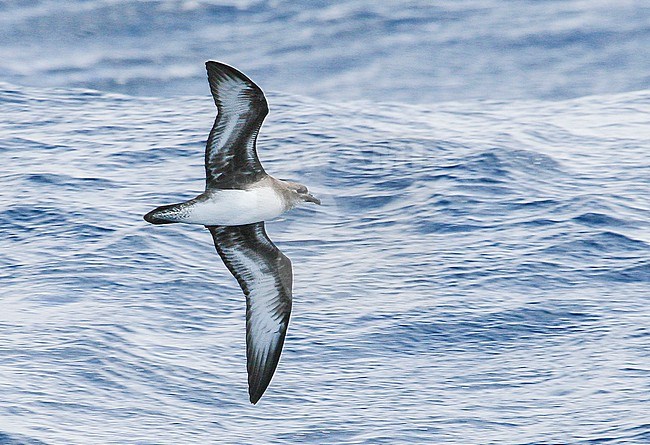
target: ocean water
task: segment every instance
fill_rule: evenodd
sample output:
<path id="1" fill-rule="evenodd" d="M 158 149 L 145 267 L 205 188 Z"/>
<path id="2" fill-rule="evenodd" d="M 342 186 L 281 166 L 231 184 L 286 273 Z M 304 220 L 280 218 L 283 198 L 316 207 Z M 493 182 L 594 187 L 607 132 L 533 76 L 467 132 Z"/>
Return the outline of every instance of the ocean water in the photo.
<path id="1" fill-rule="evenodd" d="M 500 49 L 509 24 L 498 2 L 409 2 L 395 9 L 359 1 L 343 2 L 338 9 L 316 1 L 300 10 L 286 2 L 125 2 L 95 0 L 63 3 L 42 1 L 3 3 L 0 96 L 0 445 L 269 443 L 322 444 L 650 444 L 650 90 L 647 85 L 648 59 L 638 54 L 648 40 L 647 7 L 638 2 L 547 2 L 506 2 L 522 23 L 523 49 Z M 269 389 L 256 407 L 248 402 L 245 357 L 245 302 L 240 289 L 219 258 L 206 229 L 188 226 L 150 226 L 141 217 L 155 206 L 194 197 L 204 186 L 203 149 L 215 112 L 201 63 L 211 57 L 238 65 L 266 90 L 271 109 L 258 140 L 259 155 L 268 173 L 307 184 L 324 205 L 299 208 L 266 225 L 269 235 L 294 264 L 294 307 L 282 359 Z M 435 46 L 447 57 L 466 53 L 467 70 L 447 75 L 461 60 L 415 70 L 396 65 L 384 84 L 369 69 L 395 55 L 412 62 Z M 256 36 L 262 24 L 279 37 L 282 23 L 296 28 L 296 48 L 286 49 L 292 37 L 247 46 L 227 33 L 236 28 L 243 36 Z M 359 55 L 356 63 L 331 70 L 311 63 L 321 55 L 323 64 L 339 52 Z M 393 32 L 374 39 L 366 27 L 397 17 Z M 168 55 L 189 74 L 154 76 Z M 511 55 L 499 73 L 467 63 L 503 58 Z M 324 48 L 338 32 L 348 40 L 331 42 L 331 52 L 299 42 L 309 36 Z M 204 51 L 209 34 L 225 26 L 216 40 L 227 47 Z M 427 47 L 421 28 L 445 30 Z M 424 52 L 420 56 L 394 46 L 394 38 Z M 27 67 L 25 59 L 57 48 Z M 342 48 L 354 40 L 358 46 L 346 53 Z M 528 66 L 523 53 L 540 64 Z M 565 28 L 565 38 L 551 38 Z M 158 44 L 164 34 L 172 44 Z"/>
<path id="2" fill-rule="evenodd" d="M 647 89 L 650 84 L 650 6 L 646 0 L 343 0 L 334 2 L 326 0 L 66 0 L 9 0 L 0 3 L 0 80 L 31 86 L 70 86 L 149 96 L 205 95 L 204 60 L 218 59 L 240 68 L 267 90 L 280 91 L 335 101 L 358 100 L 419 103 L 473 99 L 507 100 L 518 99 L 563 99 Z"/>

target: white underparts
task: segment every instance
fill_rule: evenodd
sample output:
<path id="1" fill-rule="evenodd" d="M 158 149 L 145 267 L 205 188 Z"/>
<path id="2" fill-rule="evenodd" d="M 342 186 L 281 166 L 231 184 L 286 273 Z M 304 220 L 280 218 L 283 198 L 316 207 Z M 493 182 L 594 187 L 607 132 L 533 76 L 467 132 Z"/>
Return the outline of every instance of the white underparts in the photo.
<path id="1" fill-rule="evenodd" d="M 241 225 L 274 219 L 288 209 L 285 203 L 274 189 L 270 187 L 257 187 L 245 190 L 217 189 L 206 192 L 205 196 L 188 205 L 184 210 L 184 215 L 177 222 L 204 225 Z"/>

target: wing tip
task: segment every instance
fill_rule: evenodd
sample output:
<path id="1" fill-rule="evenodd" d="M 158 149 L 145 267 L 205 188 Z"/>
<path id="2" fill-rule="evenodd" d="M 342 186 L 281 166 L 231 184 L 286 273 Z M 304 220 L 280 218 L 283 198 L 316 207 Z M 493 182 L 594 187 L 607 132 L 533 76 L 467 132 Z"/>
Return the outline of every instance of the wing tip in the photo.
<path id="1" fill-rule="evenodd" d="M 236 74 L 243 75 L 233 67 L 222 62 L 211 60 L 205 61 L 206 70 L 208 74 L 208 79 L 212 81 L 217 81 L 217 80 L 226 78 L 233 77 L 237 78 Z"/>
<path id="2" fill-rule="evenodd" d="M 248 388 L 250 402 L 255 406 L 265 393 L 269 386 L 275 371 L 274 368 L 270 375 L 262 376 L 259 381 L 254 382 L 249 380 L 249 390 Z"/>
<path id="3" fill-rule="evenodd" d="M 271 365 L 271 369 L 257 370 L 249 369 L 249 386 L 248 384 L 249 399 L 252 404 L 256 404 L 261 398 L 268 388 L 277 367 L 279 359 Z"/>
<path id="4" fill-rule="evenodd" d="M 213 60 L 207 60 L 205 64 L 211 91 L 217 107 L 219 107 L 221 101 L 221 97 L 220 85 L 224 82 L 230 82 L 234 81 L 251 102 L 251 106 L 263 117 L 267 114 L 269 108 L 263 90 L 245 74 L 239 70 L 225 63 Z"/>
<path id="5" fill-rule="evenodd" d="M 265 391 L 257 392 L 253 392 L 249 387 L 249 399 L 251 404 L 256 405 L 261 398 L 264 392 Z"/>
<path id="6" fill-rule="evenodd" d="M 207 60 L 205 63 L 206 69 L 214 68 L 227 67 L 227 68 L 234 69 L 233 67 L 222 62 L 214 60 Z"/>
<path id="7" fill-rule="evenodd" d="M 211 78 L 215 76 L 225 76 L 229 78 L 235 79 L 247 85 L 252 88 L 255 88 L 261 91 L 261 89 L 247 76 L 242 72 L 236 68 L 223 62 L 213 60 L 209 60 L 205 62 L 206 69 L 208 73 L 208 78 Z"/>
<path id="8" fill-rule="evenodd" d="M 247 358 L 249 397 L 251 403 L 256 404 L 267 390 L 274 376 L 279 364 L 286 334 L 286 326 L 284 330 L 270 355 L 259 366 L 255 366 L 251 360 L 250 356 Z"/>

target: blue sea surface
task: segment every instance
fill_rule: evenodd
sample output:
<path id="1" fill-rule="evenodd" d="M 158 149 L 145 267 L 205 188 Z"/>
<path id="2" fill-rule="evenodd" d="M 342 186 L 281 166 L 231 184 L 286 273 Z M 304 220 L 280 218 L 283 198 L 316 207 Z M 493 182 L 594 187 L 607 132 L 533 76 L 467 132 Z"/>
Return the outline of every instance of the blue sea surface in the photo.
<path id="1" fill-rule="evenodd" d="M 290 2 L 112 1 L 1 3 L 0 122 L 0 445 L 307 444 L 650 444 L 650 112 L 648 7 L 642 2 L 519 1 L 409 2 L 309 2 L 302 7 Z M 271 109 L 258 140 L 259 156 L 270 175 L 304 182 L 324 204 L 296 209 L 267 224 L 268 234 L 294 264 L 294 308 L 280 365 L 267 392 L 255 407 L 248 402 L 245 348 L 245 299 L 216 252 L 209 233 L 199 226 L 149 226 L 141 216 L 156 206 L 192 198 L 204 188 L 203 149 L 215 112 L 201 63 L 213 57 L 243 69 L 266 90 Z M 270 39 L 252 41 L 264 28 Z M 350 62 L 329 66 L 338 57 Z"/>
<path id="2" fill-rule="evenodd" d="M 0 77 L 5 82 L 36 86 L 70 86 L 149 96 L 205 95 L 204 60 L 218 59 L 240 68 L 265 89 L 336 101 L 359 100 L 418 103 L 475 99 L 507 100 L 518 99 L 562 99 L 646 89 L 650 86 L 650 3 L 646 0 L 340 0 L 145 0 L 11 0 L 0 2 Z"/>

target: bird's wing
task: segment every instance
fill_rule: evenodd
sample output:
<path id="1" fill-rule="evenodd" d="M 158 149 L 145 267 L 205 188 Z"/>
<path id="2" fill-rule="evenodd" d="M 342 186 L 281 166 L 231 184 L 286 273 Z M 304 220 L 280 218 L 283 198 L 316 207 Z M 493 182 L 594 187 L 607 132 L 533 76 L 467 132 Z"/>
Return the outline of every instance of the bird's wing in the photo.
<path id="1" fill-rule="evenodd" d="M 234 68 L 219 62 L 207 61 L 206 66 L 211 92 L 218 110 L 218 114 L 209 136 L 205 152 L 206 188 L 219 188 L 224 189 L 241 188 L 246 184 L 258 181 L 266 175 L 256 153 L 256 141 L 259 130 L 268 111 L 268 106 L 262 90 L 246 76 Z"/>
<path id="2" fill-rule="evenodd" d="M 247 364 L 250 401 L 255 405 L 268 386 L 278 364 L 289 321 L 292 303 L 292 269 L 291 262 L 271 241 L 266 234 L 263 221 L 251 224 L 238 226 L 207 226 L 211 233 L 217 250 L 229 270 L 237 280 L 246 297 L 247 307 L 246 315 L 247 333 Z"/>

